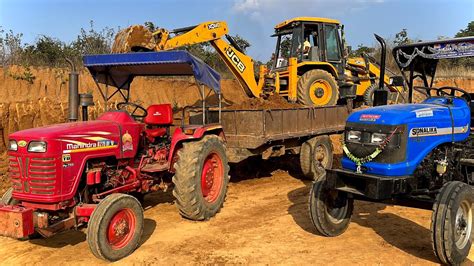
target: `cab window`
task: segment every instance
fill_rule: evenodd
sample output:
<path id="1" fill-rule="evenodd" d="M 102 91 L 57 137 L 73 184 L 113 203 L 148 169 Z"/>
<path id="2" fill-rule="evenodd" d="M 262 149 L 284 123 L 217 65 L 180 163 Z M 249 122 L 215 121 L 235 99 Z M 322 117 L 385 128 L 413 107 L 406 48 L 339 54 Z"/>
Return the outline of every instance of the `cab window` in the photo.
<path id="1" fill-rule="evenodd" d="M 338 42 L 338 33 L 337 29 L 335 25 L 325 25 L 324 27 L 326 39 L 326 49 L 327 61 L 339 61 L 341 60 L 341 56 L 339 47 Z"/>

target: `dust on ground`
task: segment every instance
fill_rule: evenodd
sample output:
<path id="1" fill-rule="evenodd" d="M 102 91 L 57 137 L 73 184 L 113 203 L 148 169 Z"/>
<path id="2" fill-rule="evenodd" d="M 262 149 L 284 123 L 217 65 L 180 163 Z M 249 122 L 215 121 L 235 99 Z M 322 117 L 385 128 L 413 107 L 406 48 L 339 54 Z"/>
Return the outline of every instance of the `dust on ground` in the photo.
<path id="1" fill-rule="evenodd" d="M 431 249 L 429 224 L 431 212 L 417 209 L 356 201 L 352 222 L 346 232 L 339 237 L 329 238 L 318 235 L 308 218 L 307 201 L 311 182 L 302 180 L 298 169 L 290 164 L 278 165 L 278 158 L 267 161 L 260 160 L 232 166 L 233 174 L 224 208 L 211 220 L 204 222 L 195 222 L 181 218 L 173 201 L 170 191 L 147 195 L 145 199 L 145 228 L 140 247 L 131 255 L 114 264 L 137 264 L 141 265 L 160 264 L 271 264 L 333 264 L 338 265 L 395 263 L 401 265 L 415 264 L 422 265 L 437 265 L 438 261 Z M 63 265 L 71 262 L 82 265 L 107 264 L 94 257 L 88 249 L 85 232 L 81 231 L 69 231 L 49 238 L 21 241 L 0 237 L 0 261 L 7 265 L 24 263 L 37 264 Z M 474 252 L 471 252 L 467 265 L 474 259 Z M 292 158 L 283 158 L 285 162 Z"/>

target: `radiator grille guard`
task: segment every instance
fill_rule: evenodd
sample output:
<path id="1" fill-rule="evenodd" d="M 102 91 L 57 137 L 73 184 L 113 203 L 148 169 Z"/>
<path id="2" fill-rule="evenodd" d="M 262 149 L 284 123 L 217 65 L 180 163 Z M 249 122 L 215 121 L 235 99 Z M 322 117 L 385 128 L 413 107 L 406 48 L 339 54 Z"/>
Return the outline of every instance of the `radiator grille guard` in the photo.
<path id="1" fill-rule="evenodd" d="M 27 195 L 43 195 L 47 196 L 54 195 L 59 189 L 58 179 L 56 177 L 58 162 L 55 158 L 44 158 L 21 156 L 23 157 L 9 156 L 9 176 L 11 180 L 14 193 L 19 193 Z"/>

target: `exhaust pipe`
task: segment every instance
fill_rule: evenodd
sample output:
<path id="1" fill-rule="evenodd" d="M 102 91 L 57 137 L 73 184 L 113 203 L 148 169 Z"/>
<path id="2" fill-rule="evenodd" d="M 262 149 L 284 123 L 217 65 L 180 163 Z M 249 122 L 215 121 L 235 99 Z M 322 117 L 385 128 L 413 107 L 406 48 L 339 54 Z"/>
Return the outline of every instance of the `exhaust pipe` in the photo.
<path id="1" fill-rule="evenodd" d="M 85 94 L 80 94 L 80 103 L 79 103 L 82 108 L 82 121 L 88 121 L 88 106 L 94 106 L 93 96 L 92 94 L 84 93 Z"/>
<path id="2" fill-rule="evenodd" d="M 77 121 L 78 119 L 78 115 L 79 95 L 78 91 L 79 79 L 79 74 L 76 70 L 76 68 L 74 64 L 69 58 L 64 59 L 68 62 L 71 67 L 71 71 L 69 74 L 69 92 L 68 90 L 69 96 L 69 114 L 68 118 L 70 122 Z"/>
<path id="3" fill-rule="evenodd" d="M 380 73 L 379 83 L 379 87 L 374 92 L 374 99 L 373 104 L 374 106 L 387 105 L 388 101 L 388 91 L 384 89 L 385 65 L 386 67 L 386 43 L 384 39 L 380 36 L 376 34 L 374 34 L 376 40 L 380 43 L 381 47 Z"/>

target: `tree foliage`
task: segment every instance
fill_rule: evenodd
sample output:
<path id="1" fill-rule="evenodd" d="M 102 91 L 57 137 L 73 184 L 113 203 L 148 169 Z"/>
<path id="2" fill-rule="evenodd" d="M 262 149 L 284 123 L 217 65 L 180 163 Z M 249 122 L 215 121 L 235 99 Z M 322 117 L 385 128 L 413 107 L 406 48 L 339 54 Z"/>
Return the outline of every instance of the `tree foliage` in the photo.
<path id="1" fill-rule="evenodd" d="M 88 54 L 99 54 L 110 53 L 116 30 L 106 27 L 99 31 L 94 28 L 93 20 L 91 21 L 89 30 L 82 28 L 74 41 L 67 43 L 53 37 L 40 34 L 32 44 L 26 44 L 22 42 L 23 34 L 19 33 L 14 33 L 12 30 L 6 31 L 0 28 L 0 59 L 3 66 L 13 64 L 28 66 L 38 66 L 61 67 L 66 66 L 65 58 L 69 58 L 77 64 L 81 64 L 83 55 Z"/>
<path id="2" fill-rule="evenodd" d="M 461 29 L 458 33 L 456 33 L 455 37 L 463 37 L 474 36 L 474 21 L 470 21 L 465 29 Z"/>
<path id="3" fill-rule="evenodd" d="M 39 66 L 62 67 L 66 66 L 65 58 L 70 58 L 79 66 L 82 62 L 82 56 L 86 54 L 97 54 L 110 53 L 116 30 L 108 27 L 96 29 L 92 20 L 90 26 L 86 29 L 82 28 L 74 40 L 70 42 L 65 42 L 59 39 L 49 36 L 43 35 L 39 35 L 33 43 L 27 44 L 23 42 L 23 34 L 5 29 L 0 26 L 0 61 L 3 66 L 14 64 L 28 66 Z M 212 46 L 208 43 L 202 43 L 180 48 L 185 49 L 200 58 L 221 73 L 226 77 L 231 77 L 232 75 L 220 56 Z M 408 29 L 403 29 L 395 34 L 395 38 L 388 42 L 388 48 L 398 45 L 412 43 L 417 41 L 409 36 Z M 360 44 L 357 49 L 351 52 L 350 56 L 361 56 L 364 52 L 380 60 L 380 49 L 375 47 L 371 47 Z M 440 67 L 450 67 L 459 66 L 472 68 L 474 64 L 473 58 L 462 58 L 457 60 L 453 60 L 449 62 L 441 62 Z M 459 37 L 474 36 L 474 21 L 470 21 L 465 28 L 459 30 L 454 37 Z M 233 37 L 237 44 L 246 52 L 251 46 L 249 41 L 238 35 Z M 283 43 L 281 53 L 288 53 L 291 45 L 290 38 Z M 152 22 L 145 22 L 144 25 L 151 31 L 155 31 L 159 28 Z M 387 59 L 387 65 L 391 68 L 396 68 L 392 58 L 388 52 Z M 269 68 L 273 65 L 274 56 L 266 63 Z M 258 72 L 258 65 L 263 64 L 262 62 L 255 61 L 255 68 Z M 451 38 L 448 36 L 440 36 L 438 39 Z"/>

